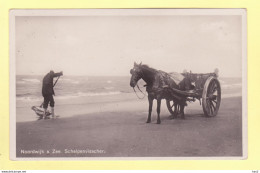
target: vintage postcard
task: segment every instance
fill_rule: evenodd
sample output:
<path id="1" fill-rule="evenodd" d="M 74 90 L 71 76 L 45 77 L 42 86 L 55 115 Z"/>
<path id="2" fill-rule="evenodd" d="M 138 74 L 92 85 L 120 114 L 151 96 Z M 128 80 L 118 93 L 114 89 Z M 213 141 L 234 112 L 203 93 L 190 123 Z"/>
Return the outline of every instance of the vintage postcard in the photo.
<path id="1" fill-rule="evenodd" d="M 80 10 L 10 10 L 10 137 L 11 141 L 10 152 L 12 160 L 71 160 L 75 159 L 86 160 L 111 159 L 115 160 L 128 159 L 140 160 L 159 159 L 173 160 L 180 159 L 247 159 L 247 25 L 245 9 L 82 9 Z"/>

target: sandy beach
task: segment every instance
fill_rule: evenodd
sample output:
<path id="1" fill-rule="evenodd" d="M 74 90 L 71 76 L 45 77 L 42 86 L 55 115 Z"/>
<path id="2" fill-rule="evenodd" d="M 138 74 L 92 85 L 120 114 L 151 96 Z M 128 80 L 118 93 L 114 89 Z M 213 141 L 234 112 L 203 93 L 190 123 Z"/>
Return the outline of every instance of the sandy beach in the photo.
<path id="1" fill-rule="evenodd" d="M 56 112 L 62 116 L 56 119 L 40 120 L 32 120 L 25 122 L 16 122 L 16 154 L 18 158 L 29 157 L 115 157 L 225 157 L 242 156 L 242 101 L 241 97 L 231 97 L 222 99 L 221 106 L 218 115 L 212 118 L 208 118 L 204 117 L 202 108 L 198 102 L 189 104 L 185 111 L 186 115 L 186 119 L 169 119 L 169 114 L 164 100 L 162 103 L 161 112 L 161 118 L 162 122 L 160 125 L 156 124 L 156 102 L 154 104 L 151 124 L 146 123 L 148 107 L 148 103 L 147 98 L 139 101 L 132 92 L 131 98 L 124 102 L 119 100 L 120 94 L 112 100 L 107 98 L 111 102 L 106 102 L 106 97 L 103 102 L 97 102 L 93 99 L 84 103 L 80 104 L 56 106 Z M 18 112 L 22 113 L 24 110 L 20 108 Z"/>

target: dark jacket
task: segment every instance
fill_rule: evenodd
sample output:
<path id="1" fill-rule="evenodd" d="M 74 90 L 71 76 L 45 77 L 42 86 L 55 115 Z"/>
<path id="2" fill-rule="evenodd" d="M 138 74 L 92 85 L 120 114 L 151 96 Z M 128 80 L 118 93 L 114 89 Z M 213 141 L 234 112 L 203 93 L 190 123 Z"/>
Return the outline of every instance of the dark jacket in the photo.
<path id="1" fill-rule="evenodd" d="M 56 77 L 61 76 L 62 74 L 62 72 L 58 73 L 54 73 L 52 70 L 51 72 L 45 75 L 43 79 L 42 86 L 42 96 L 44 96 L 55 95 L 53 87 L 53 78 Z"/>

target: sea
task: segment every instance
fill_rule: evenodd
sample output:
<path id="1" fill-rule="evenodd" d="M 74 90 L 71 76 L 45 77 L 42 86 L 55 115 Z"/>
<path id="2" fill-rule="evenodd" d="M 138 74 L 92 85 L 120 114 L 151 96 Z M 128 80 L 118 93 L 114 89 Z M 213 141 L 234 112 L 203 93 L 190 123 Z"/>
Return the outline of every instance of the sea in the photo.
<path id="1" fill-rule="evenodd" d="M 128 93 L 134 94 L 133 90 L 130 86 L 130 76 L 61 76 L 58 81 L 54 88 L 55 92 L 55 100 L 70 100 L 74 98 L 85 98 L 90 100 L 93 98 L 100 98 L 110 96 L 119 96 Z M 17 103 L 32 103 L 44 101 L 41 93 L 42 85 L 42 80 L 44 76 L 34 75 L 16 75 L 16 99 Z M 242 78 L 219 78 L 221 85 L 222 96 L 226 97 L 231 96 L 242 96 Z M 146 83 L 143 81 L 139 81 L 139 85 L 142 91 L 145 92 L 145 88 L 142 86 Z M 122 97 L 122 101 L 127 98 Z M 54 78 L 54 81 L 58 78 Z"/>
<path id="2" fill-rule="evenodd" d="M 64 100 L 73 98 L 86 97 L 99 97 L 111 95 L 118 95 L 124 93 L 129 93 L 133 91 L 130 85 L 130 77 L 115 77 L 93 76 L 61 76 L 58 80 L 54 88 L 55 94 L 55 99 L 64 99 Z M 43 76 L 30 76 L 20 75 L 16 77 L 16 97 L 17 101 L 32 102 L 38 101 L 43 99 L 41 94 L 42 90 L 42 82 Z M 54 84 L 57 79 L 58 78 L 54 78 Z"/>

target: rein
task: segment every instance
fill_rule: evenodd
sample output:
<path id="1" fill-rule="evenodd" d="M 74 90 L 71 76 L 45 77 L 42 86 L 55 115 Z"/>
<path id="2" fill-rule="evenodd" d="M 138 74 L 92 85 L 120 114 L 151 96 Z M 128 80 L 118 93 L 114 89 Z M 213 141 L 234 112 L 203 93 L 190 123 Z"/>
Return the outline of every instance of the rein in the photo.
<path id="1" fill-rule="evenodd" d="M 139 87 L 138 83 L 137 86 L 137 87 L 139 90 L 143 95 L 143 97 L 139 97 L 134 87 L 133 88 L 134 91 L 136 95 L 139 99 L 144 99 L 146 95 Z"/>

